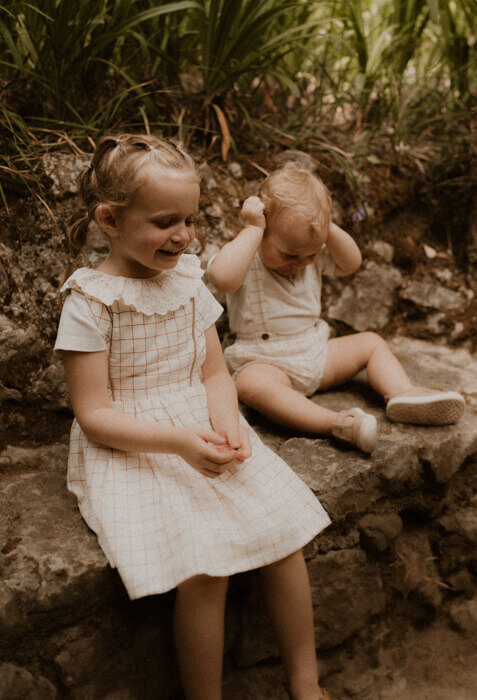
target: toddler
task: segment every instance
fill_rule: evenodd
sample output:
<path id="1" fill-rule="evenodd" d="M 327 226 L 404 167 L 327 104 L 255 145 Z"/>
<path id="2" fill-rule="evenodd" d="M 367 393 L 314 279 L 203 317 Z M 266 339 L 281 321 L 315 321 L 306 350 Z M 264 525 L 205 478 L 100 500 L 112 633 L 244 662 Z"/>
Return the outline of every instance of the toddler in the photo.
<path id="1" fill-rule="evenodd" d="M 331 200 L 325 185 L 308 171 L 289 164 L 271 174 L 262 185 L 259 197 L 249 197 L 242 207 L 242 217 L 245 228 L 209 262 L 209 276 L 216 288 L 227 293 L 230 328 L 237 335 L 234 344 L 225 350 L 225 356 L 236 383 L 239 399 L 281 424 L 310 433 L 332 435 L 370 453 L 375 449 L 377 437 L 376 419 L 356 407 L 337 412 L 324 408 L 307 398 L 318 390 L 325 391 L 350 379 L 365 367 L 370 385 L 386 399 L 386 414 L 390 420 L 408 423 L 439 425 L 456 422 L 465 408 L 462 395 L 452 391 L 438 391 L 414 386 L 385 341 L 374 332 L 363 332 L 329 340 L 329 326 L 320 318 L 321 275 L 325 273 L 341 276 L 352 274 L 362 262 L 359 249 L 351 237 L 330 220 Z"/>
<path id="2" fill-rule="evenodd" d="M 214 323 L 223 310 L 204 285 L 198 258 L 184 253 L 194 238 L 194 219 L 199 205 L 199 181 L 193 159 L 180 147 L 152 136 L 124 134 L 105 138 L 98 144 L 90 167 L 81 176 L 80 190 L 88 213 L 70 229 L 71 255 L 76 256 L 84 245 L 89 222 L 94 219 L 110 242 L 110 253 L 96 269 L 80 268 L 68 277 L 61 290 L 64 300 L 55 349 L 62 354 L 74 412 L 68 467 L 68 488 L 76 495 L 82 515 L 96 535 L 112 567 L 116 567 L 132 600 L 176 588 L 174 623 L 178 659 L 186 697 L 195 700 L 220 700 L 226 588 L 228 575 L 259 567 L 262 571 L 269 608 L 288 673 L 291 696 L 299 700 L 318 700 L 328 696 L 318 685 L 310 588 L 301 547 L 329 524 L 329 518 L 310 490 L 277 455 L 266 447 L 238 414 L 236 390 L 225 365 Z"/>

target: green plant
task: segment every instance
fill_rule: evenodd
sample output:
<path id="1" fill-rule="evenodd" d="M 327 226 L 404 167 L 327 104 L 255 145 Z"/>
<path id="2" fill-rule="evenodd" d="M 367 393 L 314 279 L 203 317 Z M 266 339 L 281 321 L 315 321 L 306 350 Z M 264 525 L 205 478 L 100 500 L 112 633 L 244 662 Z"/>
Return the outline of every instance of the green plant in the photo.
<path id="1" fill-rule="evenodd" d="M 144 63 L 153 55 L 144 26 L 162 16 L 182 12 L 196 5 L 192 0 L 181 0 L 177 2 L 148 3 L 126 0 L 41 0 L 35 6 L 22 0 L 15 0 L 10 5 L 0 7 L 4 12 L 4 20 L 0 21 L 1 62 L 6 78 L 3 90 L 18 95 L 23 91 L 24 108 L 43 116 L 80 121 L 87 121 L 98 105 L 110 99 L 118 90 L 120 94 L 126 85 L 140 93 L 144 79 Z M 165 55 L 165 47 L 161 47 L 161 55 Z"/>
<path id="2" fill-rule="evenodd" d="M 475 37 L 477 10 L 477 2 L 473 0 L 428 0 L 430 13 L 435 30 L 433 38 L 439 53 L 443 58 L 447 65 L 452 86 L 458 91 L 458 97 L 468 101 L 471 96 L 471 90 L 469 70 L 471 63 L 472 46 L 474 46 L 473 39 L 471 45 L 471 37 Z"/>
<path id="3" fill-rule="evenodd" d="M 303 22 L 303 5 L 289 0 L 264 0 L 260 2 L 253 0 L 200 0 L 190 14 L 189 33 L 195 48 L 190 61 L 192 65 L 196 64 L 202 77 L 205 105 L 209 104 L 233 90 L 238 81 L 246 92 L 254 78 L 266 76 L 274 77 L 289 89 L 295 89 L 283 59 L 290 52 L 313 30 L 313 23 Z"/>

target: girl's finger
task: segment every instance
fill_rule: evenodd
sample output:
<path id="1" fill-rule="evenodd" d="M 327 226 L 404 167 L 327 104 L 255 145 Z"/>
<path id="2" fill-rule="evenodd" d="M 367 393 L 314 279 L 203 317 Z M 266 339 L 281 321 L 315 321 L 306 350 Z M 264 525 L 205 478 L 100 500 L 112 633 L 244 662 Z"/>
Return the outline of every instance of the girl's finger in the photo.
<path id="1" fill-rule="evenodd" d="M 207 442 L 219 445 L 223 445 L 226 441 L 226 439 L 211 428 L 203 428 L 198 431 L 198 435 Z"/>
<path id="2" fill-rule="evenodd" d="M 232 449 L 236 449 L 240 448 L 241 442 L 239 434 L 238 427 L 233 429 L 228 430 L 224 433 L 228 444 Z"/>
<path id="3" fill-rule="evenodd" d="M 202 468 L 199 472 L 208 478 L 210 478 L 214 479 L 221 475 L 219 474 L 221 473 L 211 471 L 211 470 L 204 468 Z"/>
<path id="4" fill-rule="evenodd" d="M 244 459 L 248 459 L 252 453 L 250 441 L 248 431 L 241 426 L 240 431 L 241 445 L 240 450 L 242 454 Z"/>
<path id="5" fill-rule="evenodd" d="M 212 445 L 208 444 L 204 450 L 203 455 L 204 459 L 209 460 L 212 464 L 219 465 L 223 465 L 234 460 L 231 458 L 236 456 L 236 452 L 229 448 L 223 447 L 219 449 Z"/>

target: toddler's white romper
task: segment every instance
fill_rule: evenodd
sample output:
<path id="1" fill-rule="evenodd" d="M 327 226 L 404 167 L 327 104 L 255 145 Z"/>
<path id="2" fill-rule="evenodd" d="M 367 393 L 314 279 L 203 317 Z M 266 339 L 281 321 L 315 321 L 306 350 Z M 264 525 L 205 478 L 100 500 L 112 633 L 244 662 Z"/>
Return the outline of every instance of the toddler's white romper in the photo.
<path id="1" fill-rule="evenodd" d="M 307 396 L 313 395 L 320 387 L 326 362 L 329 327 L 325 320 L 321 319 L 321 298 L 322 274 L 333 275 L 336 266 L 324 244 L 313 263 L 286 277 L 266 267 L 261 260 L 260 255 L 256 253 L 241 285 L 235 292 L 226 295 L 230 329 L 235 335 L 235 340 L 223 353 L 234 380 L 245 366 L 256 363 L 270 364 L 280 368 L 287 374 L 294 388 Z"/>
<path id="2" fill-rule="evenodd" d="M 72 425 L 68 469 L 68 487 L 77 497 L 82 516 L 95 533 L 111 565 L 117 568 L 131 598 L 161 593 L 197 574 L 224 576 L 270 564 L 300 548 L 331 522 L 318 500 L 286 463 L 264 445 L 250 428 L 253 455 L 240 466 L 212 480 L 200 474 L 176 454 L 130 453 L 102 446 L 87 438 L 76 421 Z M 182 426 L 210 425 L 205 388 L 201 381 L 201 367 L 205 358 L 205 332 L 216 320 L 223 310 L 201 281 L 202 272 L 197 257 L 184 254 L 176 267 L 147 280 L 116 277 L 82 267 L 68 279 L 62 290 L 66 296 L 55 350 L 108 351 L 112 406 L 145 421 Z"/>

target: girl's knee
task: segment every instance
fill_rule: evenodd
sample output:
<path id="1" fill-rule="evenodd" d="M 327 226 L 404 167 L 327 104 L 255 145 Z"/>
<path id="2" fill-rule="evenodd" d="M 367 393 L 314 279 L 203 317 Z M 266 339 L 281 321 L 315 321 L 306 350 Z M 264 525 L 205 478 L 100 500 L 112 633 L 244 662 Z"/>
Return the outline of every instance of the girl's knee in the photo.
<path id="1" fill-rule="evenodd" d="M 210 590 L 227 586 L 228 581 L 228 577 L 221 577 L 211 576 L 204 574 L 199 574 L 184 581 L 177 586 L 178 590 L 187 590 L 191 589 Z"/>

